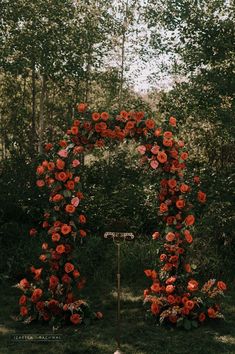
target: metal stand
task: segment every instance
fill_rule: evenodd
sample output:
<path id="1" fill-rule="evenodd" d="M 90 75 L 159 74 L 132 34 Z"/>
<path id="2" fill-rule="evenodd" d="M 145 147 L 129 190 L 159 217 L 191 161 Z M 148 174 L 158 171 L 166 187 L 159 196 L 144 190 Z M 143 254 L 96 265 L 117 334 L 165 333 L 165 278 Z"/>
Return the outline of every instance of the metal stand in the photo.
<path id="1" fill-rule="evenodd" d="M 113 353 L 116 354 L 125 354 L 121 351 L 120 336 L 121 330 L 120 315 L 121 307 L 120 303 L 121 297 L 121 284 L 120 263 L 120 256 L 121 242 L 127 240 L 133 240 L 135 236 L 131 233 L 119 232 L 107 232 L 104 234 L 104 238 L 108 239 L 108 238 L 113 240 L 113 241 L 117 246 L 117 335 L 116 339 L 117 343 L 117 350 Z"/>

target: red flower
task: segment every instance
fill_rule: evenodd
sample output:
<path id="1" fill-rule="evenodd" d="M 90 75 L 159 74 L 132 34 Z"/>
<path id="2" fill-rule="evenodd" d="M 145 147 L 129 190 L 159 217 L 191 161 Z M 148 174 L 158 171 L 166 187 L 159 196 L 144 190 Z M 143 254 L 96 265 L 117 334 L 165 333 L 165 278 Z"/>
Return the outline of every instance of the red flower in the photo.
<path id="1" fill-rule="evenodd" d="M 184 220 L 186 225 L 190 226 L 194 224 L 195 222 L 195 217 L 193 215 L 189 215 L 184 219 L 186 220 Z"/>
<path id="2" fill-rule="evenodd" d="M 197 291 L 198 289 L 198 282 L 195 280 L 193 279 L 189 281 L 187 287 L 188 290 L 192 292 Z"/>
<path id="3" fill-rule="evenodd" d="M 68 205 L 67 204 L 65 208 L 66 212 L 71 213 L 71 214 L 75 212 L 75 207 L 73 205 L 69 204 Z"/>
<path id="4" fill-rule="evenodd" d="M 20 312 L 21 316 L 25 317 L 28 313 L 28 311 L 27 307 L 23 306 L 20 308 Z"/>
<path id="5" fill-rule="evenodd" d="M 28 280 L 25 278 L 21 280 L 19 284 L 21 288 L 26 289 L 30 287 Z"/>
<path id="6" fill-rule="evenodd" d="M 72 229 L 71 230 L 71 226 L 67 224 L 63 224 L 61 228 L 61 233 L 64 235 L 66 235 L 70 233 Z"/>
<path id="7" fill-rule="evenodd" d="M 82 318 L 79 314 L 74 314 L 70 316 L 70 321 L 75 325 L 79 324 L 80 322 L 81 324 Z"/>
<path id="8" fill-rule="evenodd" d="M 159 305 L 155 302 L 154 301 L 151 305 L 151 310 L 152 314 L 157 315 L 160 311 Z"/>
<path id="9" fill-rule="evenodd" d="M 81 214 L 80 216 L 79 214 L 79 222 L 83 224 L 86 223 L 86 217 L 85 216 Z"/>
<path id="10" fill-rule="evenodd" d="M 22 295 L 19 300 L 19 305 L 25 305 L 27 301 L 27 297 L 24 295 Z"/>
<path id="11" fill-rule="evenodd" d="M 165 163 L 167 161 L 167 157 L 166 153 L 162 152 L 159 152 L 157 155 L 157 159 L 158 159 L 160 163 Z"/>
<path id="12" fill-rule="evenodd" d="M 147 119 L 145 122 L 146 127 L 149 129 L 153 129 L 155 126 L 155 121 L 152 119 Z"/>
<path id="13" fill-rule="evenodd" d="M 31 297 L 31 301 L 33 302 L 37 302 L 41 297 L 43 293 L 43 292 L 40 288 L 36 288 L 33 292 Z"/>
<path id="14" fill-rule="evenodd" d="M 206 318 L 206 316 L 204 312 L 201 312 L 198 318 L 200 322 L 204 322 Z"/>
<path id="15" fill-rule="evenodd" d="M 49 282 L 49 288 L 51 289 L 55 289 L 57 286 L 59 282 L 59 280 L 57 276 L 53 275 L 51 277 L 50 275 Z"/>
<path id="16" fill-rule="evenodd" d="M 100 114 L 96 112 L 94 113 L 92 113 L 92 118 L 94 121 L 98 121 L 100 118 Z"/>
<path id="17" fill-rule="evenodd" d="M 176 117 L 175 119 L 172 115 L 169 120 L 169 124 L 174 127 L 176 126 Z"/>
<path id="18" fill-rule="evenodd" d="M 76 104 L 76 107 L 77 111 L 82 113 L 83 112 L 87 109 L 87 104 L 83 103 L 78 103 L 80 104 Z"/>
<path id="19" fill-rule="evenodd" d="M 56 252 L 59 254 L 63 254 L 65 251 L 65 247 L 62 243 L 60 246 L 59 244 L 56 248 Z"/>
<path id="20" fill-rule="evenodd" d="M 211 318 L 216 318 L 216 311 L 211 307 L 209 307 L 207 313 L 208 311 L 208 316 Z"/>
<path id="21" fill-rule="evenodd" d="M 168 211 L 168 207 L 165 203 L 161 203 L 160 206 L 160 212 L 163 213 L 164 213 Z"/>
<path id="22" fill-rule="evenodd" d="M 204 192 L 200 191 L 198 191 L 198 193 L 197 197 L 199 201 L 199 202 L 204 203 L 206 202 L 206 194 Z"/>
<path id="23" fill-rule="evenodd" d="M 227 290 L 227 285 L 222 281 L 218 281 L 217 284 L 218 289 L 222 290 L 223 291 Z"/>
<path id="24" fill-rule="evenodd" d="M 64 267 L 66 273 L 69 273 L 73 271 L 74 269 L 74 265 L 71 263 L 67 262 Z"/>

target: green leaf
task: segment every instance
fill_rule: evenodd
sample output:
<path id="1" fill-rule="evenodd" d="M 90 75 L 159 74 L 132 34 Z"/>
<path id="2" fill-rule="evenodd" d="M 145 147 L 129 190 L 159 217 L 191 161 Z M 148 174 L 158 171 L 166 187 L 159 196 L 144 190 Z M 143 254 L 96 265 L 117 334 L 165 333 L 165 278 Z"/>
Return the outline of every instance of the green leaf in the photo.
<path id="1" fill-rule="evenodd" d="M 190 330 L 192 326 L 191 323 L 192 322 L 187 319 L 184 319 L 184 321 L 183 325 L 186 330 Z"/>

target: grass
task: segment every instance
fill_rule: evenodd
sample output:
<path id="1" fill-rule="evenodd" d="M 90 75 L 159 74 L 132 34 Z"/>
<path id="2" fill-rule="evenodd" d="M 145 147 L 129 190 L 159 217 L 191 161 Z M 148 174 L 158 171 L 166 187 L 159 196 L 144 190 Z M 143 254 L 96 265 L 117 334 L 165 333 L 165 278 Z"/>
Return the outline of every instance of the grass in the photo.
<path id="1" fill-rule="evenodd" d="M 10 339 L 12 334 L 42 334 L 53 333 L 49 327 L 40 325 L 24 325 L 13 321 L 10 316 L 17 311 L 18 290 L 7 284 L 2 284 L 0 299 L 1 303 L 0 326 L 0 354 L 29 354 L 33 353 L 62 354 L 106 354 L 113 353 L 116 349 L 115 335 L 116 331 L 116 290 L 109 284 L 98 283 L 86 287 L 86 296 L 97 310 L 101 310 L 104 314 L 104 319 L 87 326 L 62 328 L 55 333 L 62 334 L 62 341 L 46 342 L 14 342 Z M 154 325 L 145 321 L 143 312 L 141 294 L 143 286 L 133 284 L 124 284 L 122 291 L 122 312 L 121 337 L 122 349 L 125 354 L 200 354 L 235 353 L 235 310 L 234 293 L 231 291 L 226 298 L 224 305 L 225 321 L 221 320 L 206 324 L 200 328 L 189 332 L 182 330 L 171 330 Z"/>

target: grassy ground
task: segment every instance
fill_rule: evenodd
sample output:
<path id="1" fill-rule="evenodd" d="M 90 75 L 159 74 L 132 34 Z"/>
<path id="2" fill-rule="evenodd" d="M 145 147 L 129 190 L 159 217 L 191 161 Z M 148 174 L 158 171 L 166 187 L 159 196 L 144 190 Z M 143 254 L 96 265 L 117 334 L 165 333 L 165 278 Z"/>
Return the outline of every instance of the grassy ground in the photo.
<path id="1" fill-rule="evenodd" d="M 122 349 L 125 354 L 187 354 L 185 353 L 198 354 L 235 353 L 235 308 L 234 293 L 230 292 L 227 297 L 224 306 L 226 321 L 220 321 L 207 324 L 200 328 L 189 332 L 182 330 L 171 330 L 156 326 L 145 321 L 142 306 L 141 292 L 142 287 L 134 285 L 123 286 L 122 297 L 122 332 L 121 337 Z M 86 327 L 84 326 L 76 330 L 74 327 L 65 328 L 55 333 L 62 334 L 62 341 L 58 342 L 14 342 L 10 339 L 12 334 L 43 334 L 52 333 L 51 329 L 47 327 L 39 325 L 25 325 L 13 322 L 10 317 L 17 309 L 18 290 L 7 284 L 2 284 L 1 288 L 0 339 L 0 354 L 29 354 L 33 353 L 62 354 L 104 354 L 113 353 L 116 348 L 115 337 L 116 329 L 115 325 L 116 311 L 116 292 L 111 286 L 92 286 L 92 293 L 87 292 L 87 296 L 94 305 L 96 309 L 104 312 L 104 319 Z"/>

